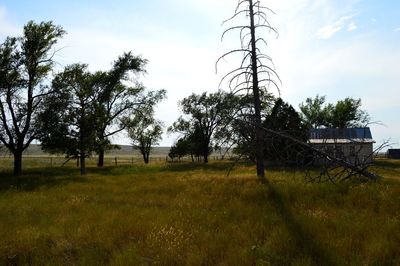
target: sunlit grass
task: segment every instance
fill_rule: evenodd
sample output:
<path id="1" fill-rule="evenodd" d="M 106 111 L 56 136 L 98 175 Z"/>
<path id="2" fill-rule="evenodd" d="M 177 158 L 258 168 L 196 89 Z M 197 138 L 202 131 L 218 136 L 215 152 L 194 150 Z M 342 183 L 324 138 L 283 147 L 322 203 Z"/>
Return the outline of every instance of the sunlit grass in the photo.
<path id="1" fill-rule="evenodd" d="M 269 185 L 261 185 L 254 175 L 255 169 L 253 165 L 239 164 L 227 178 L 230 162 L 214 162 L 207 165 L 154 163 L 148 166 L 137 164 L 121 167 L 89 168 L 87 176 L 79 177 L 79 170 L 72 165 L 63 168 L 31 166 L 27 165 L 24 176 L 17 179 L 11 176 L 9 167 L 0 170 L 0 264 L 67 265 L 148 265 L 152 264 L 171 265 L 311 265 L 395 265 L 400 263 L 400 188 L 399 175 L 400 163 L 395 161 L 381 161 L 378 170 L 385 178 L 382 182 L 359 184 L 349 183 L 337 185 L 327 184 L 308 184 L 303 181 L 303 172 L 280 169 L 266 171 L 271 181 Z"/>

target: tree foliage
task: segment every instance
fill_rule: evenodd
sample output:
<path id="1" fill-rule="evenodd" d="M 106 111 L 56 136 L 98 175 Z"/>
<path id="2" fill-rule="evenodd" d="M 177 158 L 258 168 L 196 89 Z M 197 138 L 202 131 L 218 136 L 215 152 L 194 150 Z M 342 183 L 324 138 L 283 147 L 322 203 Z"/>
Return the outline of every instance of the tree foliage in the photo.
<path id="1" fill-rule="evenodd" d="M 190 145 L 188 149 L 192 155 L 202 155 L 204 163 L 208 163 L 208 157 L 212 150 L 213 142 L 213 136 L 229 124 L 229 119 L 231 119 L 233 102 L 230 94 L 220 91 L 215 93 L 207 94 L 206 92 L 199 95 L 193 94 L 188 97 L 183 99 L 179 104 L 181 107 L 183 112 L 186 117 L 182 116 L 169 128 L 169 132 L 174 132 L 181 133 Z"/>
<path id="2" fill-rule="evenodd" d="M 146 72 L 144 68 L 147 61 L 138 56 L 134 56 L 130 51 L 119 57 L 113 64 L 112 70 L 106 71 L 99 71 L 94 74 L 94 86 L 98 87 L 99 92 L 98 96 L 97 115 L 97 152 L 99 155 L 98 166 L 104 166 L 104 155 L 105 151 L 113 147 L 110 142 L 109 137 L 125 129 L 124 123 L 121 123 L 124 117 L 137 108 L 140 108 L 146 105 L 151 104 L 155 97 L 154 95 L 146 95 L 145 88 L 134 79 L 133 75 L 137 75 Z"/>
<path id="3" fill-rule="evenodd" d="M 256 129 L 252 95 L 244 95 L 242 96 L 230 94 L 229 97 L 231 103 L 229 107 L 229 124 L 216 132 L 215 137 L 218 144 L 217 148 L 223 147 L 229 151 L 234 146 L 237 154 L 243 149 L 243 155 L 248 155 L 251 149 L 255 155 L 256 148 L 255 135 Z M 264 121 L 272 109 L 275 99 L 271 94 L 261 91 L 261 112 L 262 121 Z"/>
<path id="4" fill-rule="evenodd" d="M 51 89 L 47 86 L 45 81 L 53 67 L 53 57 L 55 54 L 54 46 L 57 42 L 66 32 L 60 27 L 55 25 L 51 22 L 42 22 L 38 24 L 30 20 L 24 27 L 22 37 L 7 37 L 5 41 L 0 45 L 0 140 L 14 156 L 14 175 L 20 175 L 22 171 L 22 152 L 27 149 L 31 142 L 37 138 L 39 134 L 39 128 L 35 126 L 38 111 L 45 96 L 52 93 Z"/>
<path id="5" fill-rule="evenodd" d="M 46 99 L 39 121 L 43 133 L 41 139 L 43 149 L 52 153 L 60 153 L 65 154 L 69 157 L 80 159 L 81 174 L 85 174 L 85 158 L 89 157 L 96 149 L 96 141 L 98 126 L 99 128 L 97 115 L 99 90 L 94 84 L 94 80 L 93 76 L 87 69 L 87 65 L 75 64 L 65 68 L 63 72 L 57 74 L 52 83 L 53 93 Z"/>
<path id="6" fill-rule="evenodd" d="M 304 124 L 299 115 L 293 107 L 280 98 L 275 101 L 274 106 L 264 122 L 263 127 L 279 132 L 305 142 L 309 139 L 309 132 L 308 127 Z M 280 138 L 267 133 L 264 148 L 265 146 L 265 158 L 270 161 L 274 161 L 285 164 L 301 164 L 307 158 L 307 153 L 302 147 L 288 139 Z"/>
<path id="7" fill-rule="evenodd" d="M 154 114 L 153 107 L 149 107 L 143 110 L 136 111 L 133 117 L 127 118 L 124 124 L 127 129 L 129 137 L 132 141 L 132 144 L 135 149 L 139 150 L 143 157 L 144 163 L 147 164 L 149 163 L 150 153 L 154 145 L 158 145 L 162 135 L 163 131 L 163 124 L 161 121 L 154 119 Z"/>
<path id="8" fill-rule="evenodd" d="M 41 140 L 43 149 L 50 152 L 66 154 L 70 158 L 81 158 L 81 174 L 85 174 L 85 159 L 95 153 L 99 154 L 98 166 L 103 166 L 104 160 L 104 152 L 112 147 L 109 137 L 125 129 L 127 124 L 123 123 L 132 112 L 153 105 L 165 96 L 165 90 L 147 92 L 141 84 L 132 81 L 130 74 L 142 73 L 146 61 L 129 53 L 125 53 L 116 60 L 110 71 L 98 71 L 94 73 L 89 72 L 86 65 L 78 64 L 69 66 L 55 77 L 52 83 L 53 93 L 47 97 L 42 109 L 39 126 L 42 130 Z"/>
<path id="9" fill-rule="evenodd" d="M 368 124 L 370 120 L 369 116 L 366 111 L 360 109 L 362 104 L 361 103 L 361 99 L 355 99 L 347 97 L 343 100 L 339 100 L 335 105 L 329 104 L 327 107 L 327 121 L 326 126 L 335 128 L 358 127 L 364 127 Z"/>
<path id="10" fill-rule="evenodd" d="M 324 106 L 326 98 L 325 96 L 320 96 L 318 95 L 314 98 L 307 98 L 305 102 L 300 104 L 301 116 L 304 121 L 311 127 L 316 128 L 318 128 L 326 124 L 326 118 L 327 116 L 326 112 L 327 110 Z"/>
<path id="11" fill-rule="evenodd" d="M 279 98 L 273 102 L 273 107 L 268 106 L 264 112 L 265 114 L 262 127 L 287 135 L 302 141 L 306 141 L 308 138 L 308 129 L 301 119 L 299 115 L 291 105 L 290 105 Z M 264 158 L 265 160 L 277 162 L 281 164 L 294 163 L 304 159 L 301 155 L 303 149 L 288 139 L 277 137 L 270 134 L 266 134 L 263 146 L 264 150 Z M 236 121 L 234 130 L 230 130 L 236 135 L 236 145 L 234 149 L 235 153 L 245 156 L 252 160 L 256 159 L 255 149 L 253 148 L 255 136 L 254 130 L 248 127 L 246 122 L 244 124 L 242 119 Z"/>
<path id="12" fill-rule="evenodd" d="M 181 137 L 172 145 L 168 154 L 168 155 L 173 161 L 176 157 L 179 160 L 183 157 L 189 154 L 190 154 L 190 144 L 187 138 L 183 137 Z"/>
<path id="13" fill-rule="evenodd" d="M 370 118 L 367 112 L 361 109 L 361 99 L 355 99 L 348 97 L 343 100 L 339 100 L 336 104 L 325 104 L 325 96 L 320 96 L 318 95 L 314 98 L 307 98 L 305 102 L 300 104 L 301 115 L 303 120 L 311 127 L 316 128 L 324 127 L 337 128 L 360 127 L 364 127 L 370 122 Z"/>

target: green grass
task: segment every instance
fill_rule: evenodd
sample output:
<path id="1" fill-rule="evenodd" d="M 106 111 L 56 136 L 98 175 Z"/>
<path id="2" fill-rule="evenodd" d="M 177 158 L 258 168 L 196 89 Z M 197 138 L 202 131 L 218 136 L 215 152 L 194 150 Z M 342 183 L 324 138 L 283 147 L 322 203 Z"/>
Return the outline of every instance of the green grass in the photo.
<path id="1" fill-rule="evenodd" d="M 198 164 L 169 164 L 157 163 L 146 166 L 141 164 L 119 167 L 108 167 L 103 169 L 89 168 L 87 176 L 81 177 L 74 166 L 46 168 L 35 165 L 27 165 L 24 176 L 17 178 L 11 176 L 9 167 L 0 159 L 0 265 L 223 265 L 400 265 L 400 161 L 377 161 L 377 171 L 386 178 L 378 183 L 348 183 L 339 185 L 325 184 L 307 184 L 303 182 L 303 173 L 281 169 L 266 171 L 271 183 L 263 186 L 254 176 L 255 169 L 253 165 L 239 164 L 228 178 L 226 174 L 230 164 L 226 162 L 213 162 L 206 166 Z"/>

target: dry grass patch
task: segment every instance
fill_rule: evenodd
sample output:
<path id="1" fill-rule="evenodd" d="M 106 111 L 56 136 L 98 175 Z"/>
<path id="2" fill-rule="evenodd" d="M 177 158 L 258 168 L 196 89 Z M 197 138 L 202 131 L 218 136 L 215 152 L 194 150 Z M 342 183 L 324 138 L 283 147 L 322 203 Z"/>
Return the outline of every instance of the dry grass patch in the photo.
<path id="1" fill-rule="evenodd" d="M 394 265 L 400 263 L 400 184 L 396 179 L 398 162 L 392 162 L 381 172 L 390 179 L 378 183 L 333 185 L 329 184 L 307 184 L 303 182 L 303 173 L 281 169 L 267 171 L 272 183 L 267 186 L 260 184 L 254 175 L 254 166 L 245 164 L 239 165 L 230 176 L 226 176 L 230 163 L 223 162 L 206 165 L 190 164 L 158 164 L 99 169 L 90 168 L 88 176 L 80 177 L 76 168 L 29 168 L 23 177 L 16 179 L 8 174 L 2 174 L 0 184 L 0 264 L 61 265 L 94 265 L 99 264 L 122 265 L 279 265 L 336 265 Z"/>

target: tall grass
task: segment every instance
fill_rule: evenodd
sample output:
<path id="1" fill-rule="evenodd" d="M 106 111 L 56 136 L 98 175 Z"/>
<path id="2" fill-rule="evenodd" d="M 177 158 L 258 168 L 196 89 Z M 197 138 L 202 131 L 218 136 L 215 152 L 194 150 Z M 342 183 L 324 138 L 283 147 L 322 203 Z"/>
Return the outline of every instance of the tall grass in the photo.
<path id="1" fill-rule="evenodd" d="M 0 183 L 0 264 L 35 265 L 96 265 L 100 264 L 119 265 L 225 265 L 400 265 L 400 188 L 399 177 L 400 163 L 392 161 L 381 161 L 378 166 L 386 168 L 377 170 L 386 177 L 382 182 L 359 184 L 349 183 L 337 185 L 327 184 L 308 184 L 304 182 L 302 172 L 280 169 L 269 170 L 267 174 L 271 181 L 269 185 L 261 185 L 254 175 L 255 169 L 253 165 L 239 164 L 228 178 L 226 174 L 230 164 L 226 162 L 215 162 L 208 165 L 192 164 L 168 164 L 158 163 L 147 166 L 140 164 L 122 167 L 90 168 L 88 175 L 81 177 L 75 167 L 53 168 L 28 167 L 21 178 L 13 178 L 6 170 L 2 169 Z"/>

